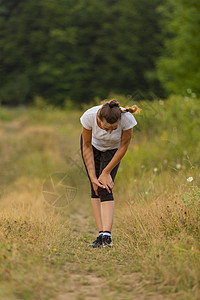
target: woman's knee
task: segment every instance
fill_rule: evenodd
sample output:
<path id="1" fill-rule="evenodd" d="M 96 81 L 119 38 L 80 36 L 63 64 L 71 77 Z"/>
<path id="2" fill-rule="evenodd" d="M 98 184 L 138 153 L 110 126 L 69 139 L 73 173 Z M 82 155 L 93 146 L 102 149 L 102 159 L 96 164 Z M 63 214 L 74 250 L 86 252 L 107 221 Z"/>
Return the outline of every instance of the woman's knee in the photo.
<path id="1" fill-rule="evenodd" d="M 98 192 L 99 197 L 101 200 L 101 202 L 106 201 L 114 200 L 114 199 L 112 191 L 112 189 L 110 193 L 107 191 L 108 190 L 100 187 L 99 186 L 97 190 Z"/>

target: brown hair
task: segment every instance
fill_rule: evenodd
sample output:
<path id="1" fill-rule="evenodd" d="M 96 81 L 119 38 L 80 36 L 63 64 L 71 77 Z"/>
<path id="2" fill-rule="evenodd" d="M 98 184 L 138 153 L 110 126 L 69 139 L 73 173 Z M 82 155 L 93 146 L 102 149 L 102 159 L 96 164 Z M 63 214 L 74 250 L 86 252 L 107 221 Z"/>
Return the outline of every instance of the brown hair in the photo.
<path id="1" fill-rule="evenodd" d="M 121 117 L 121 113 L 127 113 L 125 112 L 136 113 L 140 113 L 141 109 L 136 105 L 134 105 L 130 107 L 126 106 L 125 110 L 120 108 L 120 103 L 115 99 L 113 99 L 109 101 L 105 100 L 102 102 L 105 102 L 100 110 L 99 117 L 102 122 L 104 117 L 108 123 L 112 124 L 116 123 Z"/>

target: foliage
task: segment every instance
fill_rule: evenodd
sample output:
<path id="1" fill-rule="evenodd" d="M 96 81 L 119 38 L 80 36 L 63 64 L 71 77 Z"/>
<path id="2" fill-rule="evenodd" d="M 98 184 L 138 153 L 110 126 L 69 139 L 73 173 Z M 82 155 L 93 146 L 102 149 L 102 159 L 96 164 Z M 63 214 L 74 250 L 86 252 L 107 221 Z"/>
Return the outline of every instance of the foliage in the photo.
<path id="1" fill-rule="evenodd" d="M 200 206 L 200 188 L 197 186 L 193 186 L 192 185 L 191 190 L 188 194 L 188 192 L 185 192 L 183 197 L 182 198 L 183 202 L 188 206 L 192 206 L 196 205 Z"/>
<path id="2" fill-rule="evenodd" d="M 121 164 L 122 170 L 119 172 L 124 181 L 124 187 L 126 187 L 128 182 L 131 182 L 131 177 L 135 178 L 143 175 L 144 172 L 149 174 L 153 173 L 155 168 L 158 175 L 165 171 L 173 174 L 184 172 L 190 168 L 195 169 L 200 168 L 199 159 L 200 133 L 199 129 L 200 125 L 200 110 L 199 99 L 190 97 L 172 96 L 166 100 L 156 100 L 152 102 L 146 101 L 135 102 L 132 104 L 136 104 L 142 109 L 141 113 L 135 116 L 138 123 L 133 129 L 133 135 L 132 142 Z M 145 137 L 141 141 L 141 135 L 145 133 Z M 127 173 L 126 168 L 127 166 L 131 173 Z M 148 150 L 146 149 L 148 143 Z"/>
<path id="3" fill-rule="evenodd" d="M 200 5 L 198 0 L 186 1 L 188 0 L 168 0 L 164 5 L 159 8 L 160 12 L 162 13 L 164 18 L 163 25 L 163 35 L 167 36 L 164 41 L 165 49 L 162 54 L 157 63 L 158 73 L 159 78 L 168 93 L 174 92 L 173 93 L 185 95 L 187 90 L 191 90 L 195 94 L 199 96 L 200 94 L 200 87 L 199 83 L 200 79 L 200 71 L 199 67 L 200 63 L 200 41 L 199 37 L 200 23 Z"/>
<path id="4" fill-rule="evenodd" d="M 63 106 L 66 98 L 71 99 L 75 102 L 85 102 L 90 101 L 95 97 L 105 98 L 110 92 L 130 94 L 139 89 L 145 92 L 153 92 L 158 95 L 163 95 L 163 90 L 160 85 L 155 70 L 155 61 L 161 50 L 162 36 L 159 26 L 159 20 L 162 14 L 156 9 L 164 0 L 135 0 L 131 1 L 127 0 L 119 1 L 78 0 L 74 1 L 69 0 L 49 1 L 51 0 L 37 1 L 29 0 L 11 1 L 1 0 L 0 5 L 0 83 L 0 98 L 3 104 L 16 105 L 22 103 L 28 104 L 33 101 L 34 97 L 39 96 L 56 105 Z"/>

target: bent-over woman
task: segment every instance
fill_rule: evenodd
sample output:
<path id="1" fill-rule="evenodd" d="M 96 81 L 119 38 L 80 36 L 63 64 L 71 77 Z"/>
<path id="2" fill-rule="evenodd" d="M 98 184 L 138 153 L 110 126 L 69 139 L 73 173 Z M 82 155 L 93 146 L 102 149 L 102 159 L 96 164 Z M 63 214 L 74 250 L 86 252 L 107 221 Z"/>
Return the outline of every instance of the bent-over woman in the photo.
<path id="1" fill-rule="evenodd" d="M 83 115 L 79 118 L 82 125 L 82 131 L 80 139 L 80 145 L 83 162 L 91 185 L 91 199 L 92 207 L 99 235 L 89 246 L 96 248 L 101 246 L 106 247 L 112 247 L 113 245 L 111 234 L 114 212 L 114 196 L 112 191 L 114 184 L 114 180 L 116 175 L 122 158 L 125 154 L 131 140 L 133 127 L 138 124 L 132 113 L 139 112 L 140 110 L 137 105 L 125 108 L 121 107 L 119 102 L 115 98 L 100 105 L 95 106 L 85 111 Z"/>

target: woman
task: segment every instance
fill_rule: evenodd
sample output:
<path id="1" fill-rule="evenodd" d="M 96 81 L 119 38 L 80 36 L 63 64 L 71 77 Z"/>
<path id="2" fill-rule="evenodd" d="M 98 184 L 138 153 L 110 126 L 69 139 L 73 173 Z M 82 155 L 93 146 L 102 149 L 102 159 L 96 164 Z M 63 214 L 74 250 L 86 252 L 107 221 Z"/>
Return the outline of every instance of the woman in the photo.
<path id="1" fill-rule="evenodd" d="M 121 160 L 128 148 L 131 139 L 133 127 L 138 123 L 133 116 L 132 113 L 138 112 L 141 110 L 135 105 L 125 109 L 121 107 L 119 102 L 113 99 L 101 105 L 95 106 L 85 111 L 83 115 L 79 118 L 82 125 L 82 131 L 80 141 L 80 145 L 82 157 L 91 185 L 91 202 L 96 224 L 99 232 L 99 235 L 94 242 L 88 245 L 95 248 L 100 246 L 107 247 L 105 246 L 112 247 L 113 246 L 111 234 L 114 212 L 114 199 L 112 191 L 114 184 L 114 180 Z"/>

